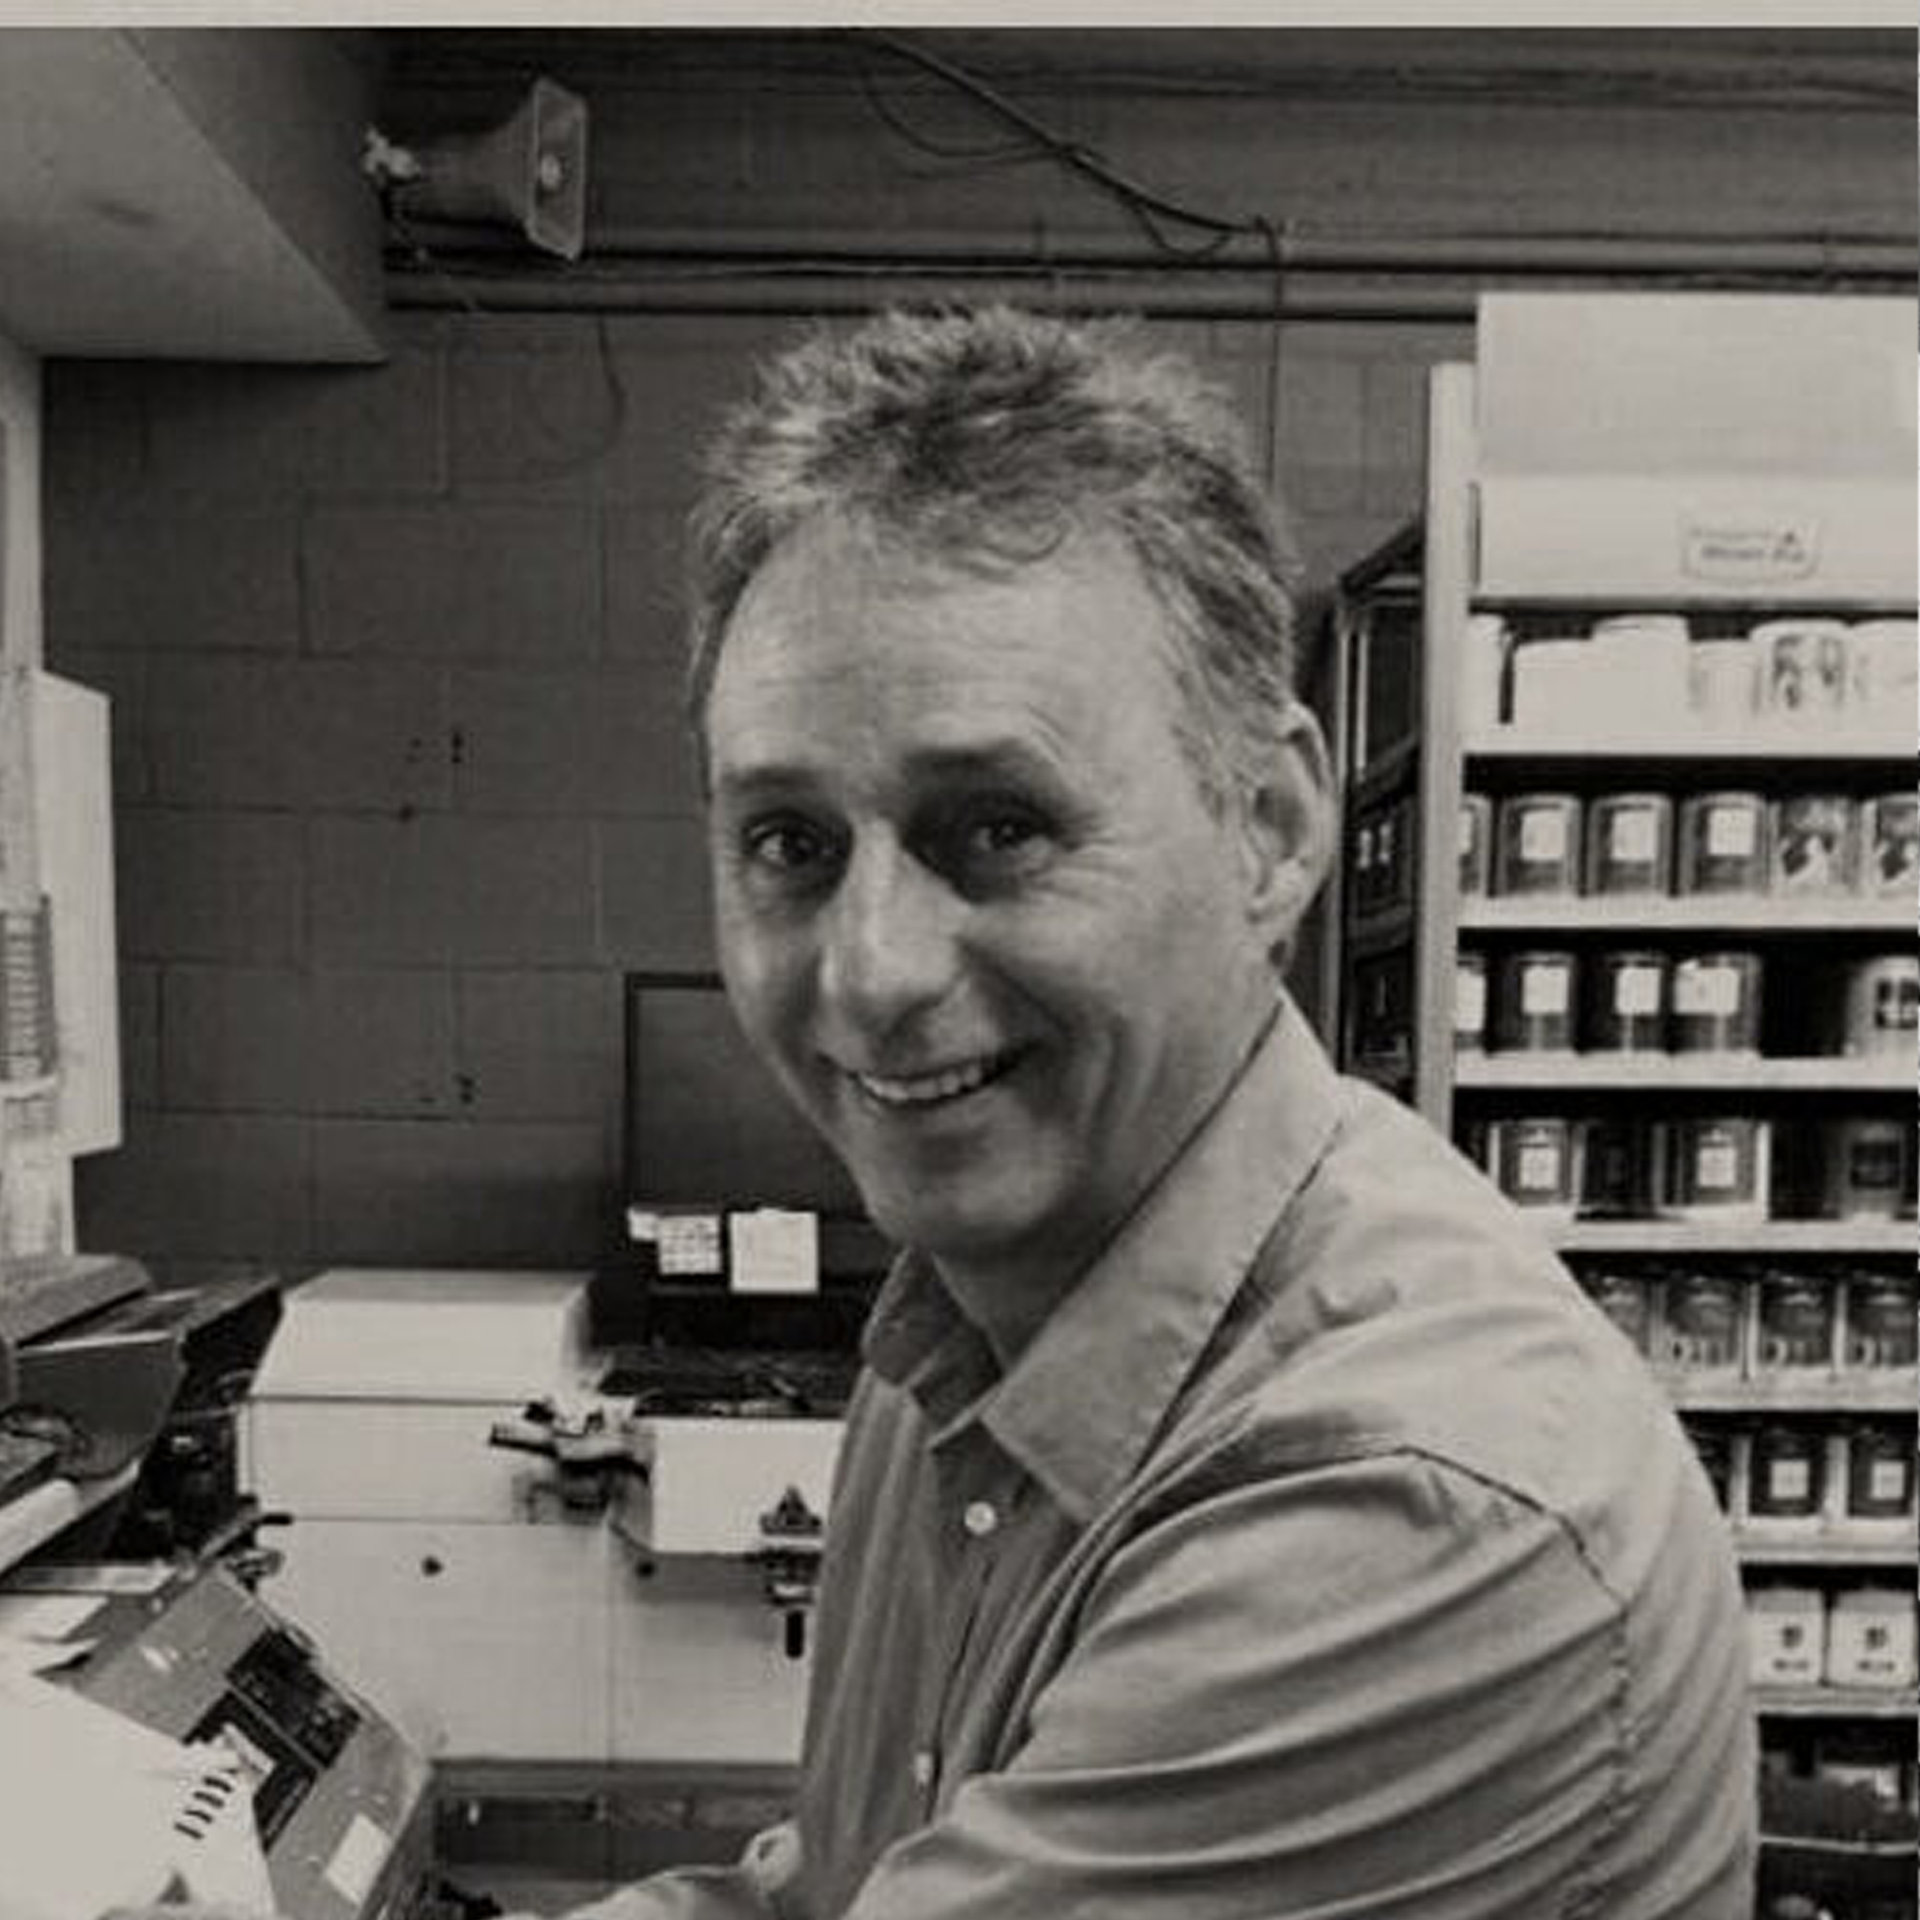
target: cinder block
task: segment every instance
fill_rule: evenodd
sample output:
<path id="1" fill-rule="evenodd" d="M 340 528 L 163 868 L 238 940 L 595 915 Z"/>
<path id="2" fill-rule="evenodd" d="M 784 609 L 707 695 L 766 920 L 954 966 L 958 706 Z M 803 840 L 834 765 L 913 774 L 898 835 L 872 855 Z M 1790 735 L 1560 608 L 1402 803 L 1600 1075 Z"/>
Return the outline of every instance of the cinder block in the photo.
<path id="1" fill-rule="evenodd" d="M 605 1249 L 613 1201 L 602 1131 L 597 1125 L 499 1125 L 323 1120 L 315 1122 L 316 1257 L 326 1261 L 425 1262 L 440 1264 L 559 1266 L 592 1264 Z"/>
<path id="2" fill-rule="evenodd" d="M 650 672 L 665 673 L 678 685 L 685 670 L 685 506 L 649 507 L 632 503 L 616 503 L 603 510 L 603 543 L 606 570 L 604 647 L 608 659 L 643 663 Z"/>
<path id="3" fill-rule="evenodd" d="M 117 970 L 122 1101 L 123 1113 L 160 1105 L 159 967 L 123 959 Z"/>
<path id="4" fill-rule="evenodd" d="M 594 874 L 590 828 L 579 822 L 423 817 L 410 822 L 335 818 L 314 823 L 314 956 L 322 965 L 582 965 L 594 959 Z"/>
<path id="5" fill-rule="evenodd" d="M 49 552 L 71 535 L 84 541 L 93 515 L 145 500 L 149 488 L 146 406 L 152 376 L 147 363 L 53 357 L 42 363 L 43 449 L 43 503 Z"/>
<path id="6" fill-rule="evenodd" d="M 444 808 L 451 795 L 451 754 L 443 671 L 437 667 L 375 660 L 272 662 L 174 659 L 156 663 L 153 690 L 153 757 L 158 798 L 181 803 L 303 808 Z"/>
<path id="7" fill-rule="evenodd" d="M 125 1144 L 117 1151 L 87 1157 L 76 1164 L 76 1210 L 80 1243 L 140 1257 L 184 1257 L 280 1261 L 306 1260 L 311 1251 L 312 1149 L 308 1122 L 284 1118 L 180 1115 L 133 1110 L 128 1112 Z"/>
<path id="8" fill-rule="evenodd" d="M 117 929 L 121 957 L 271 964 L 297 963 L 305 954 L 306 829 L 299 819 L 265 814 L 177 812 L 135 806 L 116 810 Z"/>
<path id="9" fill-rule="evenodd" d="M 677 683 L 666 675 L 625 672 L 572 673 L 474 670 L 455 673 L 452 698 L 461 751 L 456 784 L 457 806 L 472 811 L 581 816 L 638 814 L 685 815 L 699 804 L 694 760 Z"/>
<path id="10" fill-rule="evenodd" d="M 561 660 L 592 658 L 598 649 L 600 588 L 597 522 L 590 508 L 527 504 L 478 506 L 470 503 L 437 507 L 339 507 L 317 510 L 308 521 L 305 540 L 306 628 L 310 652 L 421 658 Z"/>
<path id="11" fill-rule="evenodd" d="M 215 513 L 188 507 L 166 512 L 96 512 L 82 507 L 49 523 L 45 567 L 46 621 L 62 649 L 293 652 L 299 641 L 295 519 L 290 511 L 236 507 Z"/>
<path id="12" fill-rule="evenodd" d="M 603 356 L 594 318 L 585 315 L 544 323 L 567 332 L 528 343 L 522 328 L 518 347 L 490 333 L 453 351 L 449 366 L 451 467 L 454 484 L 464 494 L 506 492 L 556 498 L 592 498 L 630 426 L 622 375 L 609 346 Z"/>
<path id="13" fill-rule="evenodd" d="M 714 966 L 711 891 L 704 831 L 699 821 L 637 821 L 602 824 L 597 828 L 602 920 L 602 955 L 609 961 L 627 968 L 708 970 Z"/>
<path id="14" fill-rule="evenodd" d="M 440 972 L 363 972 L 311 975 L 302 971 L 173 967 L 163 982 L 163 1092 L 169 1109 L 409 1116 L 449 1110 L 453 1104 L 451 979 Z"/>
<path id="15" fill-rule="evenodd" d="M 105 694 L 108 698 L 112 789 L 116 804 L 136 804 L 153 799 L 148 693 L 151 661 L 146 654 L 67 647 L 50 631 L 47 636 L 47 666 L 52 672 Z"/>
<path id="16" fill-rule="evenodd" d="M 194 363 L 152 367 L 146 390 L 151 483 L 171 495 L 192 499 L 253 500 L 333 493 L 423 494 L 443 490 L 445 475 L 441 359 L 436 339 L 402 336 L 388 362 L 378 367 L 325 368 Z"/>
<path id="17" fill-rule="evenodd" d="M 1422 497 L 1427 381 L 1427 367 L 1417 362 L 1377 361 L 1367 366 L 1365 378 L 1365 507 L 1370 511 L 1416 510 Z"/>
<path id="18" fill-rule="evenodd" d="M 457 1069 L 461 1111 L 476 1119 L 596 1120 L 611 1124 L 617 1117 L 624 1070 L 621 981 L 617 971 L 575 972 L 546 971 L 466 972 L 458 977 Z"/>

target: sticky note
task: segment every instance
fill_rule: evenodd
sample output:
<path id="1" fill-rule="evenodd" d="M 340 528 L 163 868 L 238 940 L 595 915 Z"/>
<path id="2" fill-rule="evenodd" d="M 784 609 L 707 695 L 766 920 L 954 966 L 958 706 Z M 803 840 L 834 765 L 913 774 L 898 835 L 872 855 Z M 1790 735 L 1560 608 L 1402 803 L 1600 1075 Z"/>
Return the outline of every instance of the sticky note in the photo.
<path id="1" fill-rule="evenodd" d="M 751 1293 L 807 1294 L 818 1292 L 819 1272 L 818 1216 L 811 1211 L 762 1208 L 728 1215 L 730 1287 L 733 1291 Z"/>

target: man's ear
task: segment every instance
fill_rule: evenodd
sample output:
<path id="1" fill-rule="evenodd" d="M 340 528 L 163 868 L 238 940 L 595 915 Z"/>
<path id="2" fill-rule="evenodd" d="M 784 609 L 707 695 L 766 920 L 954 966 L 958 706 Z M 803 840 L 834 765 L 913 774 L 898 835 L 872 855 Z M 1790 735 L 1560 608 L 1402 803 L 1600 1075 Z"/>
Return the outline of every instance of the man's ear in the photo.
<path id="1" fill-rule="evenodd" d="M 1269 951 L 1286 950 L 1327 875 L 1334 846 L 1336 803 L 1330 756 L 1317 720 L 1306 706 L 1295 702 L 1262 780 L 1245 796 L 1242 823 L 1247 865 L 1246 911 Z"/>

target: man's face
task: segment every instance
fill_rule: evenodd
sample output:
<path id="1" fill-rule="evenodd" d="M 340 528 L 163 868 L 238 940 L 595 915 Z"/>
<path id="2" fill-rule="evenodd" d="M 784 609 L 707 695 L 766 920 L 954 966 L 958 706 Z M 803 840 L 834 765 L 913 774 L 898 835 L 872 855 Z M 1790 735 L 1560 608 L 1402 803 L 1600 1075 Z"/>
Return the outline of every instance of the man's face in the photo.
<path id="1" fill-rule="evenodd" d="M 959 1269 L 1078 1272 L 1222 1091 L 1275 994 L 1244 826 L 1209 812 L 1174 727 L 1180 702 L 1167 661 L 1165 614 L 1117 539 L 1084 537 L 1011 577 L 985 578 L 879 552 L 870 537 L 824 522 L 790 538 L 751 585 L 727 631 L 706 715 L 718 944 L 734 1006 L 752 1041 L 848 1166 L 881 1229 Z"/>

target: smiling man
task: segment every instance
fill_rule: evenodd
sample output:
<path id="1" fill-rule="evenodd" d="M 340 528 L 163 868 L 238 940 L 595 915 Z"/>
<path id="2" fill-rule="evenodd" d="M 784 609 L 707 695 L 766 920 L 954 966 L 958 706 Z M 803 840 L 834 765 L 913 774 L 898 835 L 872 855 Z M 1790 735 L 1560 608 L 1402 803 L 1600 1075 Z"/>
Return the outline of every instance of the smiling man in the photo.
<path id="1" fill-rule="evenodd" d="M 1740 1587 L 1706 1476 L 1640 1360 L 1477 1172 L 1415 1116 L 1335 1071 L 1282 986 L 1287 954 L 1328 862 L 1333 800 L 1320 731 L 1294 695 L 1292 569 L 1222 403 L 1123 333 L 996 311 L 881 321 L 790 352 L 722 436 L 696 530 L 693 699 L 708 792 L 719 954 L 739 1019 L 790 1095 L 846 1161 L 874 1218 L 905 1250 L 872 1312 L 831 1512 L 799 1804 L 737 1867 L 663 1875 L 589 1910 L 605 1920 L 1749 1920 L 1755 1770 Z"/>

